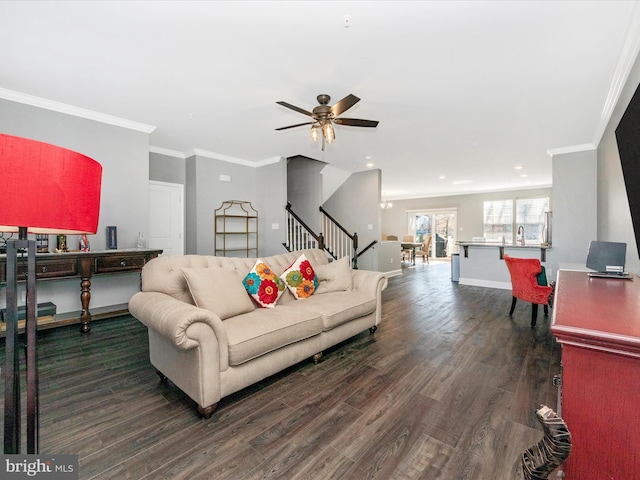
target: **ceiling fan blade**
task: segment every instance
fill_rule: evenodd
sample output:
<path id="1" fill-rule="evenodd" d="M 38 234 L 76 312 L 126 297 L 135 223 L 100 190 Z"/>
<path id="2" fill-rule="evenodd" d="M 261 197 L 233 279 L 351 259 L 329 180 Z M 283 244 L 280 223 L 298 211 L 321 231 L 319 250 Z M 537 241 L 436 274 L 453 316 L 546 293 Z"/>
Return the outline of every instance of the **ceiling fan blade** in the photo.
<path id="1" fill-rule="evenodd" d="M 377 121 L 367 120 L 348 118 L 333 118 L 334 123 L 348 126 L 365 127 L 376 127 L 379 122 Z"/>
<path id="2" fill-rule="evenodd" d="M 331 111 L 335 117 L 336 117 L 347 110 L 361 100 L 353 94 L 350 94 L 344 98 L 331 107 Z"/>
<path id="3" fill-rule="evenodd" d="M 276 128 L 275 130 L 279 131 L 306 125 L 310 125 L 316 123 L 315 121 L 311 122 L 308 122 L 292 125 L 284 127 Z"/>
<path id="4" fill-rule="evenodd" d="M 313 114 L 310 112 L 301 108 L 295 106 L 283 101 L 277 101 L 276 103 L 283 106 L 303 114 L 306 115 L 313 117 Z"/>

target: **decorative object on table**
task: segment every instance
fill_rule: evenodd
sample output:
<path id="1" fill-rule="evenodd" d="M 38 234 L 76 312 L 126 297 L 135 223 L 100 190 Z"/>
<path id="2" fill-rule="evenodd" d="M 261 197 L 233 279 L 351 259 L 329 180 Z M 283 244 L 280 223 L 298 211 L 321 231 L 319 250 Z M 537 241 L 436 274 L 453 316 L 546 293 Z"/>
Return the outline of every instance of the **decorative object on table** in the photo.
<path id="1" fill-rule="evenodd" d="M 26 445 L 28 454 L 38 453 L 38 389 L 36 336 L 37 326 L 35 240 L 28 240 L 28 233 L 41 234 L 69 234 L 96 233 L 98 222 L 102 168 L 100 164 L 90 158 L 67 149 L 29 139 L 0 134 L 0 170 L 6 190 L 0 211 L 0 232 L 18 232 L 18 239 L 10 240 L 7 245 L 6 268 L 6 322 L 4 410 L 4 454 L 19 454 L 21 447 L 20 353 L 22 347 L 18 334 L 18 262 L 26 263 L 26 382 L 27 434 Z"/>
<path id="2" fill-rule="evenodd" d="M 49 251 L 49 235 L 47 234 L 36 234 L 36 249 L 37 253 L 48 253 Z"/>
<path id="3" fill-rule="evenodd" d="M 57 242 L 56 253 L 66 252 L 68 251 L 67 244 L 67 239 L 65 234 L 60 234 L 58 235 L 57 236 Z"/>
<path id="4" fill-rule="evenodd" d="M 544 405 L 540 405 L 540 407 L 536 412 L 536 417 L 543 427 L 544 435 L 543 439 L 535 445 L 528 449 L 521 455 L 520 466 L 522 470 L 522 478 L 525 480 L 539 480 L 548 479 L 549 475 L 561 465 L 563 464 L 570 454 L 572 445 L 571 435 L 564 420 L 557 415 L 552 409 Z"/>
<path id="5" fill-rule="evenodd" d="M 137 242 L 137 248 L 144 249 L 147 247 L 147 244 L 142 232 L 139 232 L 139 234 Z"/>
<path id="6" fill-rule="evenodd" d="M 110 249 L 116 249 L 118 248 L 117 243 L 117 227 L 115 226 L 108 226 L 106 227 L 107 231 L 107 248 Z"/>
<path id="7" fill-rule="evenodd" d="M 89 252 L 90 250 L 90 244 L 86 234 L 82 234 L 79 241 L 79 250 L 82 252 Z"/>

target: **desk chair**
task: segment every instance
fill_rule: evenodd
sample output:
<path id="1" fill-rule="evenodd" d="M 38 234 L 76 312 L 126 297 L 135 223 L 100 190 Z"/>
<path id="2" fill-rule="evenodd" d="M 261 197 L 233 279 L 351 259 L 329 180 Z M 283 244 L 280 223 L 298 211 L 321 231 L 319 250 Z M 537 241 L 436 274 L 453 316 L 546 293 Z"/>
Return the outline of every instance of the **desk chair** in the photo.
<path id="1" fill-rule="evenodd" d="M 545 316 L 548 315 L 548 311 L 549 297 L 553 289 L 547 285 L 544 269 L 538 259 L 530 258 L 515 258 L 505 254 L 504 260 L 510 274 L 512 286 L 512 304 L 508 315 L 512 315 L 518 298 L 519 299 L 532 303 L 532 312 L 531 327 L 535 327 L 537 319 L 538 305 L 544 305 L 544 310 Z"/>
<path id="2" fill-rule="evenodd" d="M 425 241 L 421 250 L 416 250 L 415 253 L 416 256 L 422 256 L 423 260 L 423 263 L 425 263 L 425 259 L 427 264 L 429 263 L 429 250 L 432 238 L 432 236 L 428 236 Z"/>

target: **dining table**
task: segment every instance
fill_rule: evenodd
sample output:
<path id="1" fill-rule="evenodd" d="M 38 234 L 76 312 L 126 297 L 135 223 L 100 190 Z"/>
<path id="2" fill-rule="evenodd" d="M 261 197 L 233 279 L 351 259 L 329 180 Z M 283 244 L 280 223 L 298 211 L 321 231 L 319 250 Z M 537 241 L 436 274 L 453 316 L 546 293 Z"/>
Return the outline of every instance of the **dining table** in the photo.
<path id="1" fill-rule="evenodd" d="M 411 252 L 411 256 L 410 260 L 413 266 L 414 264 L 415 266 L 415 252 L 417 248 L 423 246 L 423 242 L 407 242 L 403 241 L 402 243 L 401 241 L 401 251 L 408 250 Z"/>

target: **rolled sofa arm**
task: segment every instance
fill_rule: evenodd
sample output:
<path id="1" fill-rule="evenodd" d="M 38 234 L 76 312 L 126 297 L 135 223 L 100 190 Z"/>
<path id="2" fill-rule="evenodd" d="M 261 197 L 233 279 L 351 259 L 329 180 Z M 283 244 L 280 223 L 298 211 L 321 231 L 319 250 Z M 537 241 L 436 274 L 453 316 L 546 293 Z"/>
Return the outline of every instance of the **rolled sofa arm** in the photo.
<path id="1" fill-rule="evenodd" d="M 381 272 L 362 270 L 352 270 L 353 286 L 354 290 L 370 295 L 376 298 L 376 305 L 375 324 L 376 326 L 380 324 L 382 315 L 382 291 L 386 288 L 388 283 L 386 275 Z"/>
<path id="2" fill-rule="evenodd" d="M 183 302 L 163 293 L 155 292 L 138 292 L 129 300 L 129 310 L 131 314 L 149 328 L 154 330 L 180 349 L 188 350 L 196 347 L 204 341 L 200 336 L 210 331 L 216 337 L 220 358 L 220 366 L 223 371 L 228 367 L 228 341 L 225 329 L 220 318 L 213 312 Z M 193 328 L 188 328 L 195 323 L 202 323 L 208 325 L 211 329 Z"/>
<path id="3" fill-rule="evenodd" d="M 387 278 L 384 273 L 375 271 L 363 270 L 357 270 L 352 270 L 353 280 L 353 289 L 357 291 L 369 294 L 373 296 L 378 296 L 387 286 Z"/>

